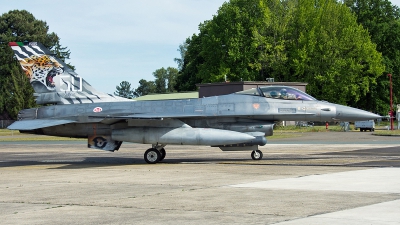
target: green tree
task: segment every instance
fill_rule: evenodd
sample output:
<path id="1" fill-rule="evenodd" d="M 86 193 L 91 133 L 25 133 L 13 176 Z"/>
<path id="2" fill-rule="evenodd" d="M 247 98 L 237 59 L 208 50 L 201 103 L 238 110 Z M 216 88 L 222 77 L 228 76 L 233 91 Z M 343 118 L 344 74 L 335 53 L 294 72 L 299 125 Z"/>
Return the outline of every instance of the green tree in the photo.
<path id="1" fill-rule="evenodd" d="M 157 69 L 153 74 L 156 79 L 155 78 L 155 82 L 156 88 L 155 93 L 170 93 L 175 91 L 175 88 L 176 80 L 178 73 L 178 69 L 172 67 L 168 67 L 166 70 L 163 66 L 161 69 Z"/>
<path id="2" fill-rule="evenodd" d="M 177 50 L 179 51 L 181 58 L 174 58 L 174 60 L 178 65 L 178 70 L 182 70 L 183 66 L 186 53 L 188 44 L 186 42 L 182 42 L 184 43 L 180 44 L 178 49 Z"/>
<path id="3" fill-rule="evenodd" d="M 165 68 L 160 68 L 162 69 L 157 69 L 154 73 L 153 71 L 153 75 L 155 78 L 155 86 L 156 88 L 155 93 L 166 93 L 167 76 L 167 72 Z"/>
<path id="4" fill-rule="evenodd" d="M 199 26 L 200 31 L 199 35 L 194 35 L 186 40 L 187 50 L 185 55 L 183 68 L 180 71 L 178 79 L 180 84 L 177 90 L 195 90 L 194 84 L 202 82 L 220 82 L 225 80 L 225 76 L 229 81 L 252 80 L 265 80 L 265 78 L 274 76 L 274 74 L 281 75 L 283 70 L 287 67 L 283 63 L 287 61 L 284 43 L 284 35 L 287 29 L 289 21 L 284 10 L 288 3 L 283 4 L 278 0 L 267 1 L 263 0 L 251 0 L 247 1 L 239 0 L 233 0 L 228 3 L 224 3 L 212 20 L 206 21 Z M 281 13 L 272 13 L 270 6 L 276 11 Z"/>
<path id="5" fill-rule="evenodd" d="M 312 0 L 303 0 L 296 8 L 293 20 L 291 43 L 288 48 L 290 53 L 291 63 L 290 67 L 294 76 L 290 81 L 304 81 L 309 83 L 307 88 L 308 92 L 318 98 L 342 104 L 354 105 L 370 91 L 370 87 L 375 83 L 377 78 L 381 75 L 384 69 L 381 54 L 376 51 L 376 45 L 371 42 L 368 32 L 362 26 L 358 24 L 355 17 L 346 6 L 333 0 L 316 1 Z"/>
<path id="6" fill-rule="evenodd" d="M 166 88 L 167 93 L 177 92 L 176 91 L 175 87 L 176 85 L 178 74 L 179 72 L 177 68 L 169 67 L 167 69 L 167 90 Z"/>
<path id="7" fill-rule="evenodd" d="M 120 86 L 116 86 L 116 91 L 114 93 L 115 95 L 126 98 L 131 99 L 135 97 L 136 97 L 136 95 L 134 89 L 131 88 L 131 84 L 127 81 L 123 81 L 118 85 Z"/>
<path id="8" fill-rule="evenodd" d="M 400 13 L 399 8 L 387 0 L 344 0 L 345 4 L 356 14 L 358 22 L 364 26 L 368 31 L 371 37 L 371 39 L 377 46 L 377 50 L 382 53 L 384 63 L 386 68 L 382 76 L 378 77 L 377 82 L 371 86 L 371 90 L 363 100 L 358 103 L 360 107 L 368 109 L 384 114 L 388 112 L 390 108 L 390 93 L 389 80 L 387 74 L 390 73 L 393 75 L 393 93 L 394 103 L 399 103 L 400 97 L 400 88 L 396 88 L 400 86 L 400 37 Z"/>
<path id="9" fill-rule="evenodd" d="M 49 28 L 45 21 L 37 20 L 31 13 L 24 10 L 13 10 L 0 16 L 0 61 L 2 62 L 0 65 L 0 119 L 16 119 L 18 111 L 24 108 L 36 107 L 33 95 L 33 89 L 30 84 L 28 79 L 24 74 L 18 62 L 14 59 L 13 52 L 8 45 L 9 42 L 22 41 L 33 41 L 40 42 L 54 52 L 60 58 L 64 60 L 69 58 L 70 52 L 59 44 L 60 38 L 54 33 L 49 33 Z"/>
<path id="10" fill-rule="evenodd" d="M 288 57 L 289 53 L 288 47 L 292 40 L 290 38 L 290 29 L 292 25 L 296 3 L 295 1 L 288 1 L 272 0 L 268 1 L 259 1 L 259 8 L 266 8 L 262 11 L 263 15 L 253 34 L 254 43 L 257 48 L 258 60 L 253 64 L 253 68 L 260 72 L 259 80 L 264 80 L 269 77 L 273 77 L 277 81 L 287 81 L 291 79 L 291 74 Z"/>
<path id="11" fill-rule="evenodd" d="M 139 85 L 137 89 L 135 90 L 136 96 L 143 96 L 151 93 L 155 93 L 156 91 L 156 86 L 154 81 L 148 81 L 144 79 L 142 79 L 139 81 Z"/>
<path id="12" fill-rule="evenodd" d="M 176 79 L 175 90 L 180 91 L 196 91 L 196 84 L 202 82 L 202 79 L 197 75 L 199 71 L 199 65 L 204 64 L 204 57 L 201 56 L 202 40 L 203 32 L 198 35 L 194 34 L 191 38 L 187 38 L 185 42 L 188 46 L 183 59 L 183 65 L 181 70 L 180 70 Z"/>
<path id="13" fill-rule="evenodd" d="M 200 31 L 202 34 L 201 56 L 204 58 L 204 62 L 197 66 L 199 70 L 197 74 L 204 82 L 217 82 L 224 81 L 225 75 L 229 81 L 250 80 L 259 80 L 259 69 L 254 66 L 260 63 L 258 55 L 258 46 L 253 34 L 257 31 L 258 27 L 264 25 L 265 18 L 268 13 L 268 8 L 264 7 L 260 7 L 261 0 L 251 0 L 247 1 L 239 0 L 234 0 L 229 3 L 224 3 L 212 20 L 200 25 Z"/>

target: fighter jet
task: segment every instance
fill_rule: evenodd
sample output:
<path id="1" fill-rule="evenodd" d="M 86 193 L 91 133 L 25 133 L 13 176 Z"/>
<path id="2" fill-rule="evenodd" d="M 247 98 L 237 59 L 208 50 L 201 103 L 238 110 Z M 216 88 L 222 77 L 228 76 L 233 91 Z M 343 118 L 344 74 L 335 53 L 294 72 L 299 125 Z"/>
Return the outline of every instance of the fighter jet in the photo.
<path id="1" fill-rule="evenodd" d="M 123 142 L 151 144 L 151 148 L 145 151 L 144 160 L 151 164 L 162 161 L 166 155 L 165 146 L 169 144 L 176 145 L 201 145 L 217 147 L 224 151 L 251 151 L 251 157 L 255 160 L 261 160 L 264 154 L 257 148 L 267 143 L 266 136 L 272 136 L 275 121 L 360 121 L 380 118 L 381 116 L 362 110 L 318 100 L 311 96 L 295 88 L 284 86 L 263 86 L 227 95 L 189 99 L 145 101 L 136 101 L 102 93 L 96 90 L 41 44 L 34 42 L 13 42 L 9 43 L 35 91 L 36 102 L 45 106 L 21 110 L 18 115 L 18 120 L 7 128 L 25 133 L 55 136 L 81 138 L 87 138 L 89 148 L 104 150 L 112 152 L 118 150 Z"/>

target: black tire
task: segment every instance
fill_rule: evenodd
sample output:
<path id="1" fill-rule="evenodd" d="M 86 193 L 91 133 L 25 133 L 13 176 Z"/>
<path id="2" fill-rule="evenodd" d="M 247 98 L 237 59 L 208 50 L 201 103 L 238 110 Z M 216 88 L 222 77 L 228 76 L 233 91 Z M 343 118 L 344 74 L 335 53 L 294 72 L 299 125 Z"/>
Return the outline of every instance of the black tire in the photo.
<path id="1" fill-rule="evenodd" d="M 161 153 L 156 149 L 155 148 L 151 148 L 147 150 L 144 154 L 144 159 L 146 162 L 150 164 L 154 164 L 160 161 L 161 157 Z"/>
<path id="2" fill-rule="evenodd" d="M 160 161 L 161 161 L 165 158 L 166 154 L 166 152 L 164 148 L 160 149 L 159 151 L 161 155 L 159 162 Z"/>
<path id="3" fill-rule="evenodd" d="M 261 160 L 263 156 L 263 153 L 259 150 L 254 150 L 256 151 L 252 151 L 251 156 L 253 160 Z"/>

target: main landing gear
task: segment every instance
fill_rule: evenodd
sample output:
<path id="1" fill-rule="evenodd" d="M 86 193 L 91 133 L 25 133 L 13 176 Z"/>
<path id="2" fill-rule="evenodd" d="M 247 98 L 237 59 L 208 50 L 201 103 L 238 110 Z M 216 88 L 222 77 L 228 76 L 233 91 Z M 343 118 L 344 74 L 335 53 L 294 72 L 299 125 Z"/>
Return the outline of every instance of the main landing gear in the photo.
<path id="1" fill-rule="evenodd" d="M 261 160 L 263 156 L 263 153 L 259 150 L 253 150 L 251 154 L 252 159 L 255 160 Z"/>
<path id="2" fill-rule="evenodd" d="M 165 145 L 153 145 L 153 147 L 147 150 L 144 154 L 144 159 L 147 163 L 151 164 L 155 164 L 161 161 L 165 158 L 166 154 L 166 152 L 164 148 Z M 260 150 L 256 149 L 258 150 L 253 150 L 251 154 L 251 158 L 254 160 L 260 160 L 263 158 L 263 154 Z"/>
<path id="3" fill-rule="evenodd" d="M 163 147 L 165 146 L 161 146 L 153 145 L 153 147 L 147 150 L 144 154 L 144 159 L 147 163 L 152 164 L 153 164 L 157 163 L 161 161 L 165 158 L 166 154 L 166 152 L 164 148 Z"/>

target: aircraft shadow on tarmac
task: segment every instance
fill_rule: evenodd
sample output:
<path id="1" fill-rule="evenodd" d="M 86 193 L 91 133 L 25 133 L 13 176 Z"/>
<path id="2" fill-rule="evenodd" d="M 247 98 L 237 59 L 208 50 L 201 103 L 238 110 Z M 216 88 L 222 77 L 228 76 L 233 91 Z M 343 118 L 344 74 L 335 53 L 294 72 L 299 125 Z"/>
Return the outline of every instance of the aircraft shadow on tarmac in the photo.
<path id="1" fill-rule="evenodd" d="M 44 159 L 36 160 L 11 160 L 0 162 L 0 168 L 28 166 L 49 166 L 49 169 L 80 169 L 87 168 L 110 167 L 123 166 L 146 165 L 149 167 L 166 164 L 236 164 L 241 165 L 264 166 L 268 165 L 271 166 L 293 166 L 294 164 L 287 161 L 293 161 L 306 160 L 312 162 L 313 159 L 318 159 L 318 156 L 311 157 L 304 155 L 281 155 L 283 156 L 266 157 L 262 160 L 243 159 L 233 158 L 175 158 L 171 157 L 165 159 L 161 162 L 151 165 L 147 164 L 142 158 L 116 157 L 87 157 L 83 159 L 70 159 L 66 158 L 58 160 L 42 160 Z M 319 163 L 313 164 L 298 164 L 298 166 L 323 166 Z M 286 161 L 281 163 L 280 161 Z"/>
<path id="2" fill-rule="evenodd" d="M 175 157 L 171 155 L 158 164 L 231 164 L 269 166 L 339 166 L 366 167 L 400 167 L 400 151 L 399 147 L 388 147 L 384 148 L 375 148 L 337 152 L 330 152 L 306 155 L 288 154 L 277 155 L 275 154 L 271 157 L 266 154 L 263 160 L 256 161 L 246 158 L 241 159 L 236 157 L 229 157 L 228 154 L 224 157 L 219 156 L 191 157 Z M 4 157 L 0 164 L 0 168 L 27 166 L 44 166 L 48 165 L 50 169 L 78 169 L 85 168 L 108 167 L 135 165 L 139 165 L 158 166 L 156 165 L 148 165 L 142 158 L 130 157 L 81 157 L 77 158 L 73 156 L 64 156 L 57 159 L 50 159 L 42 158 L 20 159 L 12 157 L 12 159 L 7 159 Z M 351 163 L 350 158 L 348 164 L 326 164 L 316 159 L 327 159 L 331 157 L 335 158 L 339 157 L 344 158 L 348 157 L 353 158 L 358 157 L 368 159 L 364 162 Z"/>
<path id="3" fill-rule="evenodd" d="M 395 156 L 400 157 L 400 148 L 396 146 L 396 147 L 375 148 L 356 150 L 347 151 L 337 152 L 331 152 L 320 154 L 317 155 L 347 155 L 366 156 Z"/>
<path id="4" fill-rule="evenodd" d="M 58 160 L 43 160 L 43 159 L 35 161 L 36 160 L 11 160 L 0 162 L 0 168 L 12 167 L 29 166 L 52 166 L 48 169 L 79 169 L 84 168 L 107 167 L 123 166 L 132 165 L 140 165 L 157 166 L 157 164 L 154 165 L 149 165 L 141 158 L 115 157 L 87 157 L 82 160 L 73 160 L 66 158 Z M 250 159 L 236 159 L 204 158 L 168 158 L 158 164 L 179 164 L 190 163 L 197 164 L 220 163 L 232 163 L 236 162 L 241 163 L 250 162 L 247 164 L 254 164 L 254 161 Z M 55 165 L 59 165 L 59 167 L 54 167 Z"/>
<path id="5" fill-rule="evenodd" d="M 144 166 L 153 167 L 158 165 L 173 164 L 229 164 L 252 165 L 269 165 L 268 161 L 269 159 L 259 161 L 255 161 L 251 159 L 225 158 L 174 158 L 172 157 L 164 159 L 163 161 L 156 164 L 149 165 L 141 158 L 117 158 L 87 157 L 84 161 L 80 162 L 74 162 L 70 164 L 61 166 L 53 169 L 77 169 L 81 168 L 104 167 L 118 166 L 133 165 L 140 165 Z M 278 158 L 274 159 L 278 161 Z"/>

